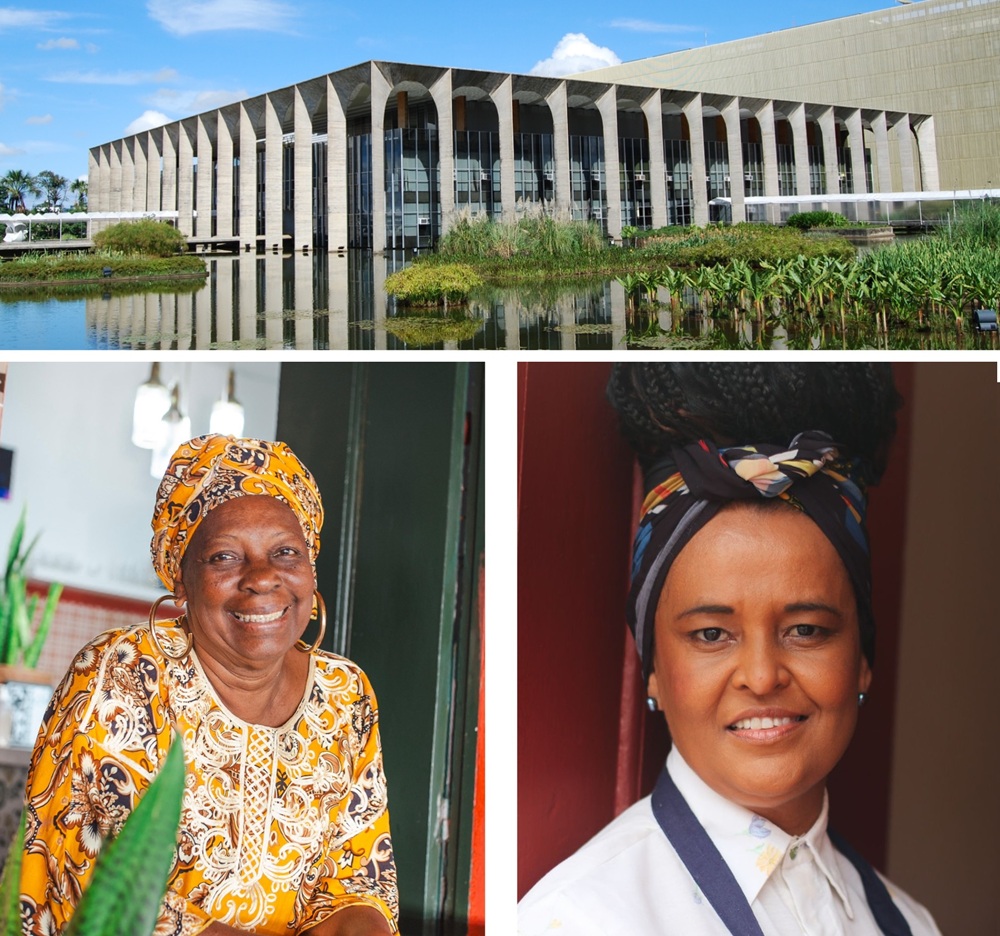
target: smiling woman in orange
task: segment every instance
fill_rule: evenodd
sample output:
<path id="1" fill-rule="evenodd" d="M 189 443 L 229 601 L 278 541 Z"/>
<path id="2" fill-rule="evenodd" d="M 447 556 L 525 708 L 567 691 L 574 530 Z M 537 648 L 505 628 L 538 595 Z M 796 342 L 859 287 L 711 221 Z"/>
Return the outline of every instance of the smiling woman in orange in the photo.
<path id="1" fill-rule="evenodd" d="M 237 933 L 379 936 L 397 931 L 398 900 L 375 698 L 365 674 L 350 661 L 318 649 L 325 627 L 325 609 L 316 587 L 315 564 L 324 512 L 311 474 L 284 443 L 206 435 L 179 447 L 160 485 L 153 517 L 152 565 L 185 614 L 177 621 L 158 621 L 155 602 L 147 626 L 107 632 L 81 651 L 54 696 L 33 753 L 27 791 L 27 830 L 21 882 L 23 933 L 39 936 L 63 932 L 89 879 L 104 838 L 116 834 L 157 772 L 176 732 L 183 740 L 187 775 L 176 854 L 156 936 Z M 320 618 L 320 635 L 311 647 L 300 640 L 314 611 Z"/>
<path id="2" fill-rule="evenodd" d="M 617 364 L 608 391 L 644 471 L 646 496 L 635 540 L 627 612 L 647 683 L 648 706 L 663 713 L 674 744 L 652 795 L 634 805 L 538 883 L 519 905 L 519 930 L 525 936 L 558 932 L 564 936 L 800 936 L 940 936 L 928 911 L 878 875 L 849 845 L 828 829 L 827 777 L 848 746 L 873 675 L 874 627 L 865 507 L 867 486 L 880 477 L 898 403 L 888 368 L 876 365 L 716 364 Z"/>

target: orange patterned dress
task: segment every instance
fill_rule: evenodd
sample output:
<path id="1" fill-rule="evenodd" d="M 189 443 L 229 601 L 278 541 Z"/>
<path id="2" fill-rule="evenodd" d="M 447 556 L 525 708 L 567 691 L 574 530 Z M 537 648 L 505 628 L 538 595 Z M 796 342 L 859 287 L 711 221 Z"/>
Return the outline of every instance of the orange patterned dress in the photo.
<path id="1" fill-rule="evenodd" d="M 325 652 L 312 653 L 306 693 L 294 715 L 277 729 L 244 723 L 223 707 L 192 650 L 180 660 L 164 660 L 150 639 L 148 626 L 107 632 L 80 652 L 55 694 L 33 752 L 27 792 L 28 821 L 21 884 L 23 932 L 37 936 L 61 933 L 79 901 L 105 836 L 115 835 L 155 775 L 170 745 L 172 729 L 183 738 L 187 775 L 176 857 L 156 932 L 158 936 L 185 936 L 199 932 L 215 921 L 260 933 L 293 934 L 357 903 L 379 909 L 396 932 L 398 900 L 375 699 L 365 674 L 352 662 Z M 182 647 L 179 629 L 158 626 L 161 643 Z"/>

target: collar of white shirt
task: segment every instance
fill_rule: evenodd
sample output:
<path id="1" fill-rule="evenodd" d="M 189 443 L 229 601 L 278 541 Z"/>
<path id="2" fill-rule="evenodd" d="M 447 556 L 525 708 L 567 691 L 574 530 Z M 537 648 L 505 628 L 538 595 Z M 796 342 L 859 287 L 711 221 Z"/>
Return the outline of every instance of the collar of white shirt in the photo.
<path id="1" fill-rule="evenodd" d="M 675 746 L 668 755 L 667 765 L 671 778 L 733 873 L 748 902 L 752 904 L 771 875 L 781 864 L 786 855 L 805 844 L 811 851 L 817 866 L 841 901 L 847 918 L 853 919 L 854 915 L 836 859 L 833 846 L 827 834 L 828 798 L 825 793 L 821 813 L 811 828 L 802 836 L 792 836 L 762 817 L 722 796 L 706 784 L 686 762 Z"/>

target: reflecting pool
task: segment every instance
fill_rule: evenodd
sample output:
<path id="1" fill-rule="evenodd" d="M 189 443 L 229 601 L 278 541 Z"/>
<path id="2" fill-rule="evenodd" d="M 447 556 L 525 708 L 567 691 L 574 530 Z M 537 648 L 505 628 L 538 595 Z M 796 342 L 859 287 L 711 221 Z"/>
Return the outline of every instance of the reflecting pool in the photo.
<path id="1" fill-rule="evenodd" d="M 205 258 L 210 272 L 205 280 L 147 284 L 106 283 L 61 288 L 56 292 L 0 289 L 0 349 L 237 350 L 396 350 L 421 349 L 486 350 L 608 350 L 634 348 L 767 349 L 998 349 L 997 336 L 961 331 L 945 319 L 924 329 L 892 329 L 888 339 L 877 332 L 873 323 L 849 324 L 846 333 L 830 318 L 787 321 L 771 317 L 762 325 L 752 318 L 714 320 L 709 313 L 672 314 L 668 294 L 662 290 L 657 302 L 632 310 L 618 281 L 562 284 L 497 290 L 449 313 L 399 310 L 384 292 L 385 277 L 406 262 L 403 256 L 373 257 L 370 253 L 352 252 L 342 255 L 319 253 Z M 694 295 L 686 297 L 682 307 L 696 306 Z"/>

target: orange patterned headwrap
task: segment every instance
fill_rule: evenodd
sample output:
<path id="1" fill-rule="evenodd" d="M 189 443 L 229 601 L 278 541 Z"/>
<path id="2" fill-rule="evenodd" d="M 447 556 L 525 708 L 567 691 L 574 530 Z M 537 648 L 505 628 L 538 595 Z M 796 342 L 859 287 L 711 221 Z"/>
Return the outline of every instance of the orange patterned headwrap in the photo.
<path id="1" fill-rule="evenodd" d="M 323 510 L 319 493 L 312 475 L 285 443 L 207 434 L 182 444 L 173 455 L 158 489 L 152 522 L 151 556 L 155 571 L 168 590 L 173 591 L 184 553 L 197 528 L 210 510 L 231 499 L 251 495 L 264 495 L 277 498 L 291 506 L 300 524 L 314 568 L 320 544 Z"/>

